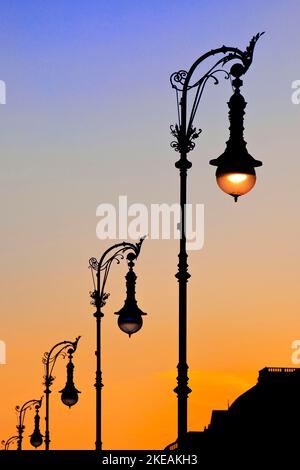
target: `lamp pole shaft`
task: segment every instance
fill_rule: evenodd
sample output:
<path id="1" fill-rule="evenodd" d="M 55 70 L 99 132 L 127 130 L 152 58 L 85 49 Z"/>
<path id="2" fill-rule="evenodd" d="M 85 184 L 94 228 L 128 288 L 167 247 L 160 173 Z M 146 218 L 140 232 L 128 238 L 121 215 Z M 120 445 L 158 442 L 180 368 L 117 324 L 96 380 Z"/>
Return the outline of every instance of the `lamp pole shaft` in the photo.
<path id="1" fill-rule="evenodd" d="M 101 311 L 100 298 L 100 268 L 97 274 L 97 296 L 98 300 L 97 305 L 97 310 L 95 314 L 96 318 L 96 379 L 95 383 L 96 393 L 96 440 L 95 445 L 96 451 L 102 451 L 102 422 L 101 424 L 102 416 L 102 391 L 103 385 L 102 381 L 101 358 L 101 320 L 103 315 Z"/>
<path id="2" fill-rule="evenodd" d="M 185 152 L 183 153 L 180 160 L 182 164 L 180 167 L 180 186 L 181 230 L 180 247 L 178 269 L 176 276 L 179 283 L 179 361 L 177 367 L 178 371 L 176 392 L 178 397 L 178 444 L 180 446 L 187 432 L 187 403 L 188 395 L 191 391 L 188 386 L 187 344 L 187 283 L 189 277 L 187 259 L 185 225 L 187 190 L 187 167 L 184 163 L 187 161 Z"/>
<path id="3" fill-rule="evenodd" d="M 180 230 L 181 234 L 180 239 L 180 247 L 177 277 L 179 284 L 179 361 L 177 367 L 178 371 L 176 392 L 178 397 L 178 446 L 181 447 L 187 432 L 188 410 L 187 402 L 188 396 L 191 391 L 188 385 L 187 342 L 187 283 L 190 276 L 188 272 L 188 258 L 186 246 L 186 214 L 187 192 L 187 174 L 192 165 L 187 158 L 187 145 L 188 141 L 187 132 L 187 87 L 184 87 L 181 102 L 181 114 L 180 137 L 182 144 L 180 151 L 180 158 L 175 165 L 179 170 L 180 174 L 180 207 L 181 211 Z"/>
<path id="4" fill-rule="evenodd" d="M 46 367 L 45 384 L 46 384 L 45 395 L 45 450 L 48 451 L 50 447 L 50 441 L 49 422 L 49 407 L 50 405 L 49 400 L 49 396 L 51 392 L 49 385 L 49 372 L 48 367 Z"/>
<path id="5" fill-rule="evenodd" d="M 17 450 L 21 451 L 22 449 L 23 432 L 23 427 L 20 420 L 18 427 L 17 425 L 18 432 L 17 449 Z"/>

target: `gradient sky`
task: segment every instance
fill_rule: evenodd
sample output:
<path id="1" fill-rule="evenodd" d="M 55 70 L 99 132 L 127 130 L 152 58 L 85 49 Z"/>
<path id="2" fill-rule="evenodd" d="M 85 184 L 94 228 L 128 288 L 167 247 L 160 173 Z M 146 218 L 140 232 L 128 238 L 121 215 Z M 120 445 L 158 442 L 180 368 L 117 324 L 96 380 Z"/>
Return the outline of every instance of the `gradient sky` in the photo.
<path id="1" fill-rule="evenodd" d="M 209 423 L 211 410 L 225 407 L 256 381 L 258 370 L 266 366 L 291 366 L 291 342 L 300 338 L 299 303 L 299 200 L 300 192 L 299 125 L 300 107 L 291 103 L 291 82 L 300 78 L 299 43 L 299 1 L 260 1 L 126 0 L 74 1 L 2 0 L 0 38 L 1 47 L 0 78 L 7 83 L 7 105 L 0 105 L 1 195 L 1 306 L 0 338 L 7 344 L 7 365 L 0 366 L 0 439 L 6 439 L 15 433 L 15 405 L 42 395 L 42 354 L 59 341 L 82 335 L 75 361 L 75 382 L 81 392 L 79 404 L 70 411 L 61 404 L 58 392 L 65 385 L 65 361 L 57 363 L 51 399 L 51 438 L 53 449 L 92 449 L 94 445 L 94 417 L 95 323 L 88 293 L 92 288 L 87 259 L 99 255 L 112 243 L 96 239 L 96 206 L 102 202 L 116 203 L 119 195 L 127 195 L 130 203 L 172 203 L 178 200 L 178 171 L 173 167 L 177 156 L 170 147 L 169 125 L 176 121 L 175 97 L 169 85 L 170 73 L 189 66 L 200 54 L 223 44 L 245 48 L 254 33 L 266 31 L 256 47 L 254 62 L 245 78 L 243 93 L 247 102 L 245 132 L 249 152 L 265 164 L 258 172 L 256 188 L 236 204 L 216 187 L 213 167 L 207 161 L 222 154 L 228 135 L 227 104 L 231 89 L 223 79 L 218 87 L 208 86 L 195 122 L 204 130 L 191 157 L 193 164 L 189 181 L 189 201 L 205 204 L 205 247 L 190 254 L 188 361 L 190 367 L 189 430 L 201 430 Z M 103 322 L 103 444 L 105 449 L 159 449 L 176 439 L 176 397 L 172 390 L 176 384 L 177 344 L 177 241 L 146 241 L 137 266 L 137 296 L 140 307 L 148 313 L 142 331 L 130 339 L 119 331 L 113 313 L 123 305 L 125 265 L 112 268 L 108 289 L 111 293 Z M 28 413 L 25 435 L 32 431 L 32 417 Z"/>

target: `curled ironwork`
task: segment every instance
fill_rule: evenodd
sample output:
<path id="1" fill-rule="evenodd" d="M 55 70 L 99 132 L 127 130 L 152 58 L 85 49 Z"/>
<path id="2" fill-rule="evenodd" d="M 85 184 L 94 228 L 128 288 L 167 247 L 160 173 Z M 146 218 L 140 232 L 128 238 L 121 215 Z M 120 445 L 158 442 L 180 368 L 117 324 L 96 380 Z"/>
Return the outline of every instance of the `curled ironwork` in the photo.
<path id="1" fill-rule="evenodd" d="M 224 73 L 226 79 L 230 79 L 230 72 L 222 68 L 227 64 L 236 59 L 243 67 L 243 75 L 248 70 L 252 62 L 255 47 L 258 40 L 264 33 L 258 33 L 251 39 L 247 48 L 243 51 L 237 48 L 223 46 L 217 49 L 213 49 L 197 59 L 188 72 L 182 69 L 172 74 L 170 78 L 171 85 L 176 91 L 178 120 L 178 124 L 171 126 L 171 134 L 177 139 L 171 141 L 170 145 L 176 151 L 183 153 L 187 153 L 194 149 L 195 145 L 194 140 L 199 137 L 201 131 L 194 127 L 193 123 L 205 86 L 211 78 L 215 85 L 219 84 L 219 79 L 216 74 L 220 73 Z M 216 61 L 214 65 L 202 76 L 192 82 L 191 81 L 198 66 L 208 58 L 220 54 L 226 55 Z M 187 94 L 191 89 L 195 89 L 195 93 L 190 108 L 190 114 L 187 119 Z"/>
<path id="2" fill-rule="evenodd" d="M 186 70 L 180 70 L 177 72 L 175 72 L 171 75 L 170 80 L 171 84 L 173 88 L 179 91 L 181 91 L 188 73 Z"/>
<path id="3" fill-rule="evenodd" d="M 89 267 L 94 270 L 97 271 L 98 269 L 98 262 L 96 258 L 92 257 L 91 259 L 90 257 L 89 263 Z"/>
<path id="4" fill-rule="evenodd" d="M 59 343 L 52 347 L 52 348 L 49 352 L 45 352 L 42 358 L 42 362 L 45 366 L 44 385 L 49 388 L 52 384 L 55 379 L 56 378 L 52 375 L 54 367 L 58 357 L 62 357 L 64 359 L 67 355 L 69 348 L 74 352 L 76 351 L 78 342 L 81 336 L 79 336 L 73 341 L 63 341 Z"/>
<path id="5" fill-rule="evenodd" d="M 114 261 L 118 264 L 124 259 L 124 254 L 129 251 L 132 251 L 135 255 L 136 259 L 138 257 L 140 252 L 141 248 L 143 242 L 146 237 L 142 237 L 138 243 L 122 242 L 114 245 L 104 252 L 99 261 L 95 258 L 90 258 L 89 262 L 89 266 L 92 271 L 92 276 L 95 270 L 97 274 L 97 287 L 93 276 L 94 287 L 95 287 L 94 291 L 90 292 L 91 304 L 97 307 L 99 306 L 100 308 L 104 306 L 110 294 L 104 291 L 105 287 L 107 281 L 111 266 Z M 103 272 L 102 282 L 100 288 L 100 273 Z"/>
<path id="6" fill-rule="evenodd" d="M 19 436 L 17 435 L 13 435 L 15 436 L 12 436 L 5 441 L 6 440 L 2 440 L 1 443 L 4 448 L 3 450 L 9 450 L 10 445 L 14 443 L 17 443 L 19 439 Z"/>

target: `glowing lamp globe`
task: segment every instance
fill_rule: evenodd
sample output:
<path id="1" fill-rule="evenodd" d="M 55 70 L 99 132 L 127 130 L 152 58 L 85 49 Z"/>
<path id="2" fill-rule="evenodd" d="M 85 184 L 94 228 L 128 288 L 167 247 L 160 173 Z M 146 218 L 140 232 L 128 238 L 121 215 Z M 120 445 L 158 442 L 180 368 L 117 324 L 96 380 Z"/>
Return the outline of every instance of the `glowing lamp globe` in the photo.
<path id="1" fill-rule="evenodd" d="M 230 166 L 221 166 L 217 168 L 216 175 L 217 183 L 221 190 L 230 195 L 234 197 L 235 201 L 237 201 L 238 197 L 247 194 L 254 186 L 256 182 L 256 175 L 254 167 L 242 165 L 232 165 Z"/>
<path id="2" fill-rule="evenodd" d="M 243 83 L 240 78 L 245 72 L 243 65 L 238 62 L 231 67 L 230 73 L 234 79 L 232 82 L 234 92 L 228 103 L 229 110 L 230 132 L 229 140 L 226 143 L 225 151 L 218 158 L 210 160 L 210 164 L 217 167 L 216 174 L 217 183 L 221 190 L 233 197 L 236 203 L 240 196 L 247 194 L 254 186 L 256 182 L 256 178 L 255 167 L 262 166 L 262 162 L 253 158 L 248 152 L 243 133 L 244 129 L 244 117 L 246 105 L 246 101 L 239 91 Z"/>
<path id="3" fill-rule="evenodd" d="M 143 320 L 141 315 L 130 315 L 130 314 L 124 315 L 120 315 L 118 319 L 118 325 L 121 330 L 122 331 L 130 336 L 135 333 L 139 331 L 142 327 L 143 323 Z"/>

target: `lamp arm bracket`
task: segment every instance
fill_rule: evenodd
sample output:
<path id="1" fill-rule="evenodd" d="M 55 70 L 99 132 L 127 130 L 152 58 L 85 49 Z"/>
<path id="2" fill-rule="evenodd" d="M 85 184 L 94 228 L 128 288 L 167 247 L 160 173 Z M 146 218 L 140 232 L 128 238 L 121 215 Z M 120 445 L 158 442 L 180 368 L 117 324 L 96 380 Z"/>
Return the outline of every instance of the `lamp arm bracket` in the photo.
<path id="1" fill-rule="evenodd" d="M 25 429 L 24 424 L 25 417 L 27 410 L 31 410 L 34 405 L 38 406 L 40 408 L 42 404 L 42 401 L 43 397 L 40 398 L 42 399 L 37 400 L 35 399 L 29 400 L 26 402 L 21 406 L 16 405 L 15 409 L 18 415 L 18 421 L 17 430 L 22 434 L 24 430 Z"/>
<path id="2" fill-rule="evenodd" d="M 79 339 L 82 337 L 78 336 L 74 341 L 64 341 L 60 342 L 53 346 L 49 352 L 45 352 L 43 356 L 42 361 L 45 367 L 44 384 L 45 386 L 50 388 L 55 378 L 52 376 L 53 370 L 57 360 L 60 356 L 64 358 L 66 357 L 68 351 L 66 350 L 71 349 L 73 353 L 76 351 Z"/>
<path id="3" fill-rule="evenodd" d="M 89 261 L 89 265 L 90 269 L 96 271 L 97 275 L 97 287 L 94 291 L 90 293 L 92 299 L 91 303 L 101 309 L 106 303 L 106 301 L 110 294 L 105 292 L 105 288 L 111 266 L 114 260 L 118 265 L 124 258 L 124 254 L 128 251 L 132 251 L 136 258 L 139 256 L 142 244 L 146 236 L 145 236 L 140 239 L 138 243 L 124 242 L 118 243 L 112 246 L 105 251 L 98 262 L 96 258 L 91 258 Z M 103 272 L 103 278 L 101 283 L 100 276 L 101 272 Z"/>
<path id="4" fill-rule="evenodd" d="M 183 70 L 173 73 L 170 77 L 171 86 L 176 90 L 177 100 L 178 123 L 171 127 L 171 133 L 176 140 L 173 140 L 170 145 L 174 150 L 185 154 L 194 149 L 195 145 L 194 140 L 199 137 L 202 129 L 197 129 L 192 125 L 205 87 L 209 79 L 213 79 L 215 85 L 219 84 L 219 80 L 215 74 L 223 72 L 226 80 L 230 78 L 230 73 L 222 68 L 229 62 L 233 60 L 238 60 L 243 67 L 243 75 L 247 72 L 252 62 L 255 47 L 258 40 L 265 32 L 261 32 L 252 37 L 245 51 L 232 47 L 223 46 L 219 48 L 211 50 L 204 54 L 195 61 L 190 68 L 189 71 Z M 226 55 L 221 58 L 199 79 L 191 83 L 192 78 L 199 65 L 207 59 L 218 54 Z M 187 118 L 187 99 L 188 93 L 191 89 L 195 89 L 194 99 L 192 101 L 189 118 Z"/>

